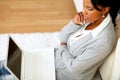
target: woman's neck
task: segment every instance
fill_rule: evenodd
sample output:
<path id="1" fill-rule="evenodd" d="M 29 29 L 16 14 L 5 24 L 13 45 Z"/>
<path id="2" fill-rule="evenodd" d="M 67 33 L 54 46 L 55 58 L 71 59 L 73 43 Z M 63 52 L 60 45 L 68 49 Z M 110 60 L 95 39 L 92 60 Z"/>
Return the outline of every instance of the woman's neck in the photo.
<path id="1" fill-rule="evenodd" d="M 86 28 L 85 30 L 92 30 L 96 28 L 104 19 L 105 18 L 102 18 L 98 19 L 98 20 L 94 22 L 89 24 Z"/>

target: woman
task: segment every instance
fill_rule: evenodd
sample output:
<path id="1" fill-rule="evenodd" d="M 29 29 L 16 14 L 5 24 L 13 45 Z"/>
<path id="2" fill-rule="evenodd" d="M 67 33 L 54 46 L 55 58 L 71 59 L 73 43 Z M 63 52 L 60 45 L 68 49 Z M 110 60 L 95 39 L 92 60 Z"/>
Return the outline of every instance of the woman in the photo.
<path id="1" fill-rule="evenodd" d="M 94 80 L 98 80 L 96 77 L 95 79 L 96 75 L 97 70 L 102 63 L 103 63 L 106 58 L 111 52 L 114 47 L 116 42 L 115 38 L 115 34 L 114 29 L 115 21 L 117 14 L 119 10 L 119 6 L 117 6 L 117 4 L 115 9 L 113 9 L 114 2 L 113 4 L 112 0 L 83 0 L 83 4 L 84 6 L 83 11 L 75 15 L 75 16 L 61 31 L 60 39 L 61 41 L 61 46 L 57 49 L 56 50 L 56 76 L 57 80 L 93 80 L 93 77 L 94 79 Z"/>

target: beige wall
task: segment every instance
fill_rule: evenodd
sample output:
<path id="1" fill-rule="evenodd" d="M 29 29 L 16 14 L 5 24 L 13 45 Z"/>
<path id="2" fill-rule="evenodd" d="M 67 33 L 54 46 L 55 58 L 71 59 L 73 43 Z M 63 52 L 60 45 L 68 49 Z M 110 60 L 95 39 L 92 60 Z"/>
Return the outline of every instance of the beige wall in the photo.
<path id="1" fill-rule="evenodd" d="M 0 33 L 19 32 L 49 32 L 58 31 L 66 24 L 72 19 L 75 14 L 75 9 L 74 5 L 73 0 L 0 0 Z"/>

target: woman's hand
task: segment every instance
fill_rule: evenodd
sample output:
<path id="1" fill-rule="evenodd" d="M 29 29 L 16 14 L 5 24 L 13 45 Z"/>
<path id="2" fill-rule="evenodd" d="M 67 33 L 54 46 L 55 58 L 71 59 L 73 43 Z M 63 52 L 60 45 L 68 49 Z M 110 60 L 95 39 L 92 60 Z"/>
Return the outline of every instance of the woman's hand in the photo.
<path id="1" fill-rule="evenodd" d="M 82 25 L 84 24 L 84 14 L 83 16 L 82 12 L 78 12 L 80 13 L 77 13 L 73 19 L 73 21 L 75 24 Z"/>

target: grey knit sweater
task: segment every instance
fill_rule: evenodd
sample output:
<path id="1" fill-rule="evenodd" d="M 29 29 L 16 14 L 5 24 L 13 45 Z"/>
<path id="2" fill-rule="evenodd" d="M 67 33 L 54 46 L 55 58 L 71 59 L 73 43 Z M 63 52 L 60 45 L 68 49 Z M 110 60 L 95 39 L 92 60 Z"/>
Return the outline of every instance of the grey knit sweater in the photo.
<path id="1" fill-rule="evenodd" d="M 82 26 L 77 25 L 72 22 L 72 20 L 61 30 L 61 34 L 60 38 L 61 42 L 66 42 L 68 45 L 66 46 L 61 46 L 57 49 L 55 55 L 56 53 L 55 60 L 56 58 L 55 64 L 56 62 L 56 76 L 57 80 L 92 80 L 93 76 L 94 76 L 98 68 L 103 62 L 110 53 L 112 50 L 115 44 L 115 34 L 113 25 L 111 21 L 107 24 L 105 28 L 94 38 L 93 38 L 92 34 L 89 34 L 81 38 L 75 42 L 70 46 L 69 46 L 69 38 L 71 34 L 72 34 L 80 28 L 85 26 L 84 25 Z"/>

